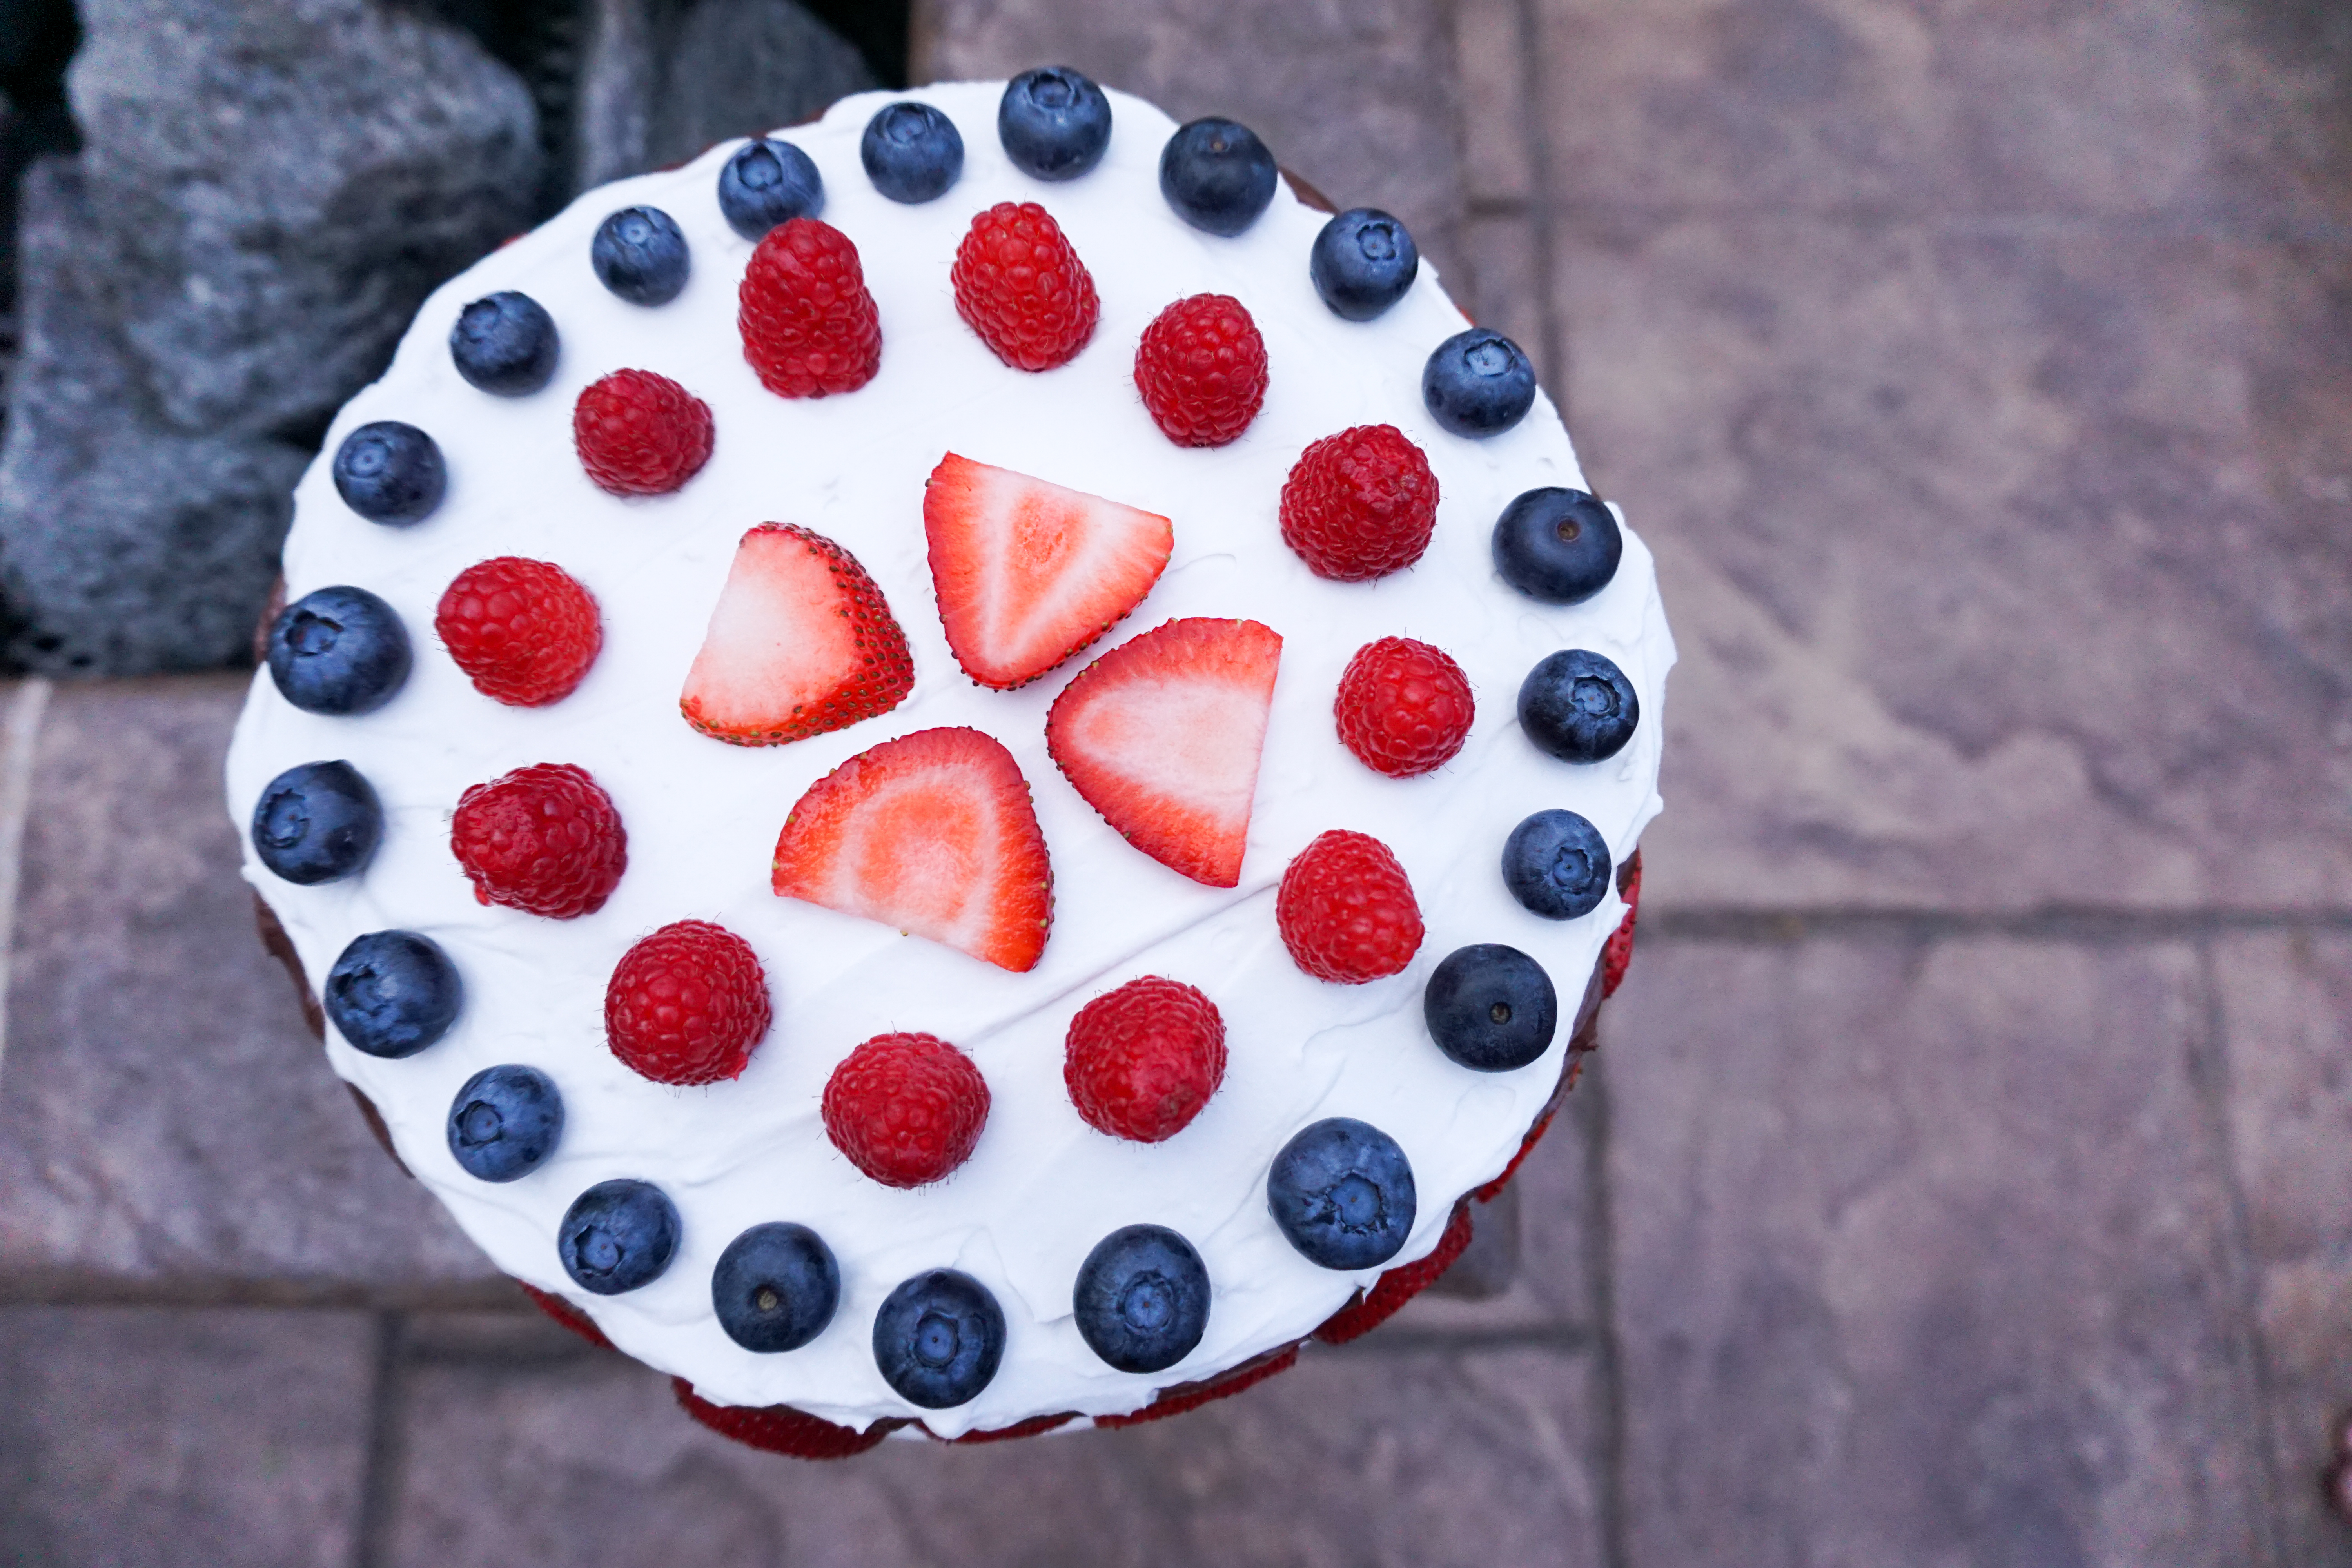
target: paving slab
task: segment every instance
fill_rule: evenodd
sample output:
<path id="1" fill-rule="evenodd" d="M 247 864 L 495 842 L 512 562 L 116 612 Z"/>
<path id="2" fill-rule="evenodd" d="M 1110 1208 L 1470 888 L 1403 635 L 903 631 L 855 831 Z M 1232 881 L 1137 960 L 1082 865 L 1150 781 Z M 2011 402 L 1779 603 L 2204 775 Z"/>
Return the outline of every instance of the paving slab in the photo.
<path id="1" fill-rule="evenodd" d="M 351 1561 L 360 1517 L 374 1363 L 373 1319 L 359 1312 L 0 1308 L 0 1561 L 32 1568 L 84 1563 L 117 1568 L 178 1568 L 196 1563 L 227 1568 L 341 1568 Z"/>

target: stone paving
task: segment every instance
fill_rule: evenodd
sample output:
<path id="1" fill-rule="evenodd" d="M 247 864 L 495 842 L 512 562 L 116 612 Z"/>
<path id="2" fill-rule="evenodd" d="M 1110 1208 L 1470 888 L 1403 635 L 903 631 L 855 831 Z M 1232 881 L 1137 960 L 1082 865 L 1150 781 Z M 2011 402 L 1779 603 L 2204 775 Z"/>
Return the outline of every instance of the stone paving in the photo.
<path id="1" fill-rule="evenodd" d="M 2352 1565 L 2352 1534 L 2318 1507 L 2331 1424 L 2352 1396 L 2352 474 L 2342 437 L 2352 411 L 2352 32 L 2321 2 L 1969 5 L 1917 0 L 1392 0 L 1258 8 L 1221 1 L 937 0 L 918 35 L 918 76 L 994 74 L 1053 57 L 1191 113 L 1233 112 L 1334 197 L 1396 209 L 1470 308 L 1534 352 L 1596 479 L 1654 547 L 1684 652 L 1668 711 L 1667 814 L 1649 837 L 1642 944 L 1593 1070 L 1482 1242 L 1482 1282 L 1241 1398 L 1159 1426 L 958 1452 L 899 1444 L 834 1468 L 768 1462 L 678 1419 L 661 1380 L 520 1313 L 453 1230 L 370 1145 L 253 943 L 212 785 L 238 688 L 227 679 L 15 689 L 0 706 L 0 848 L 22 822 L 0 1135 L 0 1562 L 299 1563 L 1368 1563 L 1784 1568 Z"/>

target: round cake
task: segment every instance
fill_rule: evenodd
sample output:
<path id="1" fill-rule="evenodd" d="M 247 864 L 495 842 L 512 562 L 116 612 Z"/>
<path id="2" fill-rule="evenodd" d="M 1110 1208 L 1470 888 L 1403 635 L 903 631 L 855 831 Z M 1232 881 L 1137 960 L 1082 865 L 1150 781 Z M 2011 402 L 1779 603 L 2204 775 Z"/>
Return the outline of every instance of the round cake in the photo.
<path id="1" fill-rule="evenodd" d="M 343 409 L 297 494 L 283 592 L 226 770 L 252 882 L 330 1022 L 325 1049 L 407 1165 L 495 1263 L 576 1324 L 675 1378 L 705 1421 L 789 1452 L 845 1452 L 893 1431 L 952 1438 L 1168 1413 L 1285 1364 L 1304 1339 L 1357 1332 L 1442 1268 L 1467 1237 L 1469 1208 L 1542 1129 L 1583 1047 L 1653 815 L 1670 638 L 1644 545 L 1586 486 L 1561 421 L 1507 340 L 1473 329 L 1386 214 L 1334 214 L 1238 125 L 1192 122 L 1055 70 L 843 100 L 819 121 L 593 191 L 435 293 L 382 378 Z"/>

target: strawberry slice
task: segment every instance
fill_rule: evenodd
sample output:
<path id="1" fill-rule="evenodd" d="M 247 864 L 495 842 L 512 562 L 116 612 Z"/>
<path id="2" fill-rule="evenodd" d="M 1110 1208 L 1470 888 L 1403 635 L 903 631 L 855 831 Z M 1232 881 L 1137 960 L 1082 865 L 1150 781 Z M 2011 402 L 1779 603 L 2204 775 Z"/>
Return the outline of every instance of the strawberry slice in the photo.
<path id="1" fill-rule="evenodd" d="M 781 744 L 832 731 L 893 710 L 913 686 L 914 672 L 907 640 L 879 589 L 852 555 L 831 541 L 805 528 L 767 522 L 744 534 L 679 701 L 688 723 L 705 735 L 743 746 Z"/>
<path id="2" fill-rule="evenodd" d="M 1156 583 L 1173 550 L 1170 519 L 977 461 L 950 452 L 927 481 L 924 508 L 929 562 L 946 637 L 961 667 L 981 685 L 1005 690 L 1034 679 L 1089 645 L 1136 606 Z"/>
<path id="3" fill-rule="evenodd" d="M 808 789 L 794 805 L 777 843 L 772 880 L 774 892 L 927 937 L 1018 973 L 1034 968 L 1042 954 L 1052 916 L 1051 868 L 1025 782 L 1013 757 L 996 740 L 969 728 L 935 728 L 885 742 L 852 757 Z"/>
<path id="4" fill-rule="evenodd" d="M 1255 620 L 1173 619 L 1110 650 L 1082 671 L 1055 700 L 1046 723 L 1049 752 L 1078 794 L 1134 847 L 1180 873 L 1209 886 L 1231 888 L 1238 881 L 1282 642 L 1280 636 Z"/>

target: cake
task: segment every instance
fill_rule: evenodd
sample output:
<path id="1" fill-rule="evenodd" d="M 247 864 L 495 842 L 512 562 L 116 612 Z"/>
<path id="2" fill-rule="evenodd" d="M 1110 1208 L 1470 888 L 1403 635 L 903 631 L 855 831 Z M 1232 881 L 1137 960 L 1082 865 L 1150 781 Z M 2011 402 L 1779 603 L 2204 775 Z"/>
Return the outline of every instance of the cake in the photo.
<path id="1" fill-rule="evenodd" d="M 571 1324 L 670 1375 L 698 1418 L 762 1447 L 824 1456 L 899 1435 L 972 1438 L 1165 1415 L 1288 1366 L 1303 1341 L 1360 1333 L 1441 1271 L 1564 1094 L 1629 939 L 1672 646 L 1645 547 L 1584 481 L 1565 430 L 1515 345 L 1471 327 L 1385 214 L 1333 212 L 1228 121 L 1178 126 L 1152 105 L 1056 70 L 844 100 L 816 121 L 591 192 L 433 294 L 382 378 L 342 410 L 297 493 L 282 589 L 226 770 L 250 880 L 341 1074 L 396 1154 L 497 1265 Z"/>

